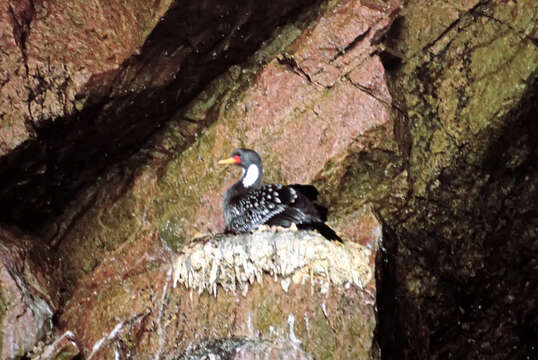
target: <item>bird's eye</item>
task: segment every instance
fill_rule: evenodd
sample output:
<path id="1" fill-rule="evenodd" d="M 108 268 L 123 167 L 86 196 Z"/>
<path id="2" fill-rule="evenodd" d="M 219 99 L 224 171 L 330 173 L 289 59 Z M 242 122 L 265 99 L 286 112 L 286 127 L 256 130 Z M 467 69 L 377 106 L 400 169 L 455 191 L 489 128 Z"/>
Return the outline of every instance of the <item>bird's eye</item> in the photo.
<path id="1" fill-rule="evenodd" d="M 235 164 L 239 164 L 241 163 L 241 159 L 239 155 L 235 155 L 233 156 L 235 163 Z"/>

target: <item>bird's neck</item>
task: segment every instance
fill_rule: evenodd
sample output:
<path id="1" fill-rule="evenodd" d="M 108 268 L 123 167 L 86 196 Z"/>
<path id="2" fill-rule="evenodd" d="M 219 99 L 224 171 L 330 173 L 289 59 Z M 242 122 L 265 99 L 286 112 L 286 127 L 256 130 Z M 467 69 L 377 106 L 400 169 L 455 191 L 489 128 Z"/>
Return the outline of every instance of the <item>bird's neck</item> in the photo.
<path id="1" fill-rule="evenodd" d="M 224 202 L 226 204 L 230 202 L 235 197 L 249 191 L 249 190 L 258 188 L 261 186 L 262 172 L 262 168 L 255 165 L 250 165 L 247 170 L 243 170 L 242 178 L 228 189 L 225 195 Z"/>
<path id="2" fill-rule="evenodd" d="M 262 172 L 262 168 L 255 165 L 250 165 L 248 169 L 243 171 L 241 179 L 229 188 L 226 192 L 224 199 L 224 204 L 230 203 L 235 197 L 245 193 L 253 189 L 259 188 L 261 186 Z"/>
<path id="3" fill-rule="evenodd" d="M 247 169 L 243 171 L 243 174 L 239 182 L 237 183 L 245 189 L 257 188 L 260 187 L 262 178 L 262 171 L 263 173 L 262 167 L 255 164 L 251 164 Z"/>

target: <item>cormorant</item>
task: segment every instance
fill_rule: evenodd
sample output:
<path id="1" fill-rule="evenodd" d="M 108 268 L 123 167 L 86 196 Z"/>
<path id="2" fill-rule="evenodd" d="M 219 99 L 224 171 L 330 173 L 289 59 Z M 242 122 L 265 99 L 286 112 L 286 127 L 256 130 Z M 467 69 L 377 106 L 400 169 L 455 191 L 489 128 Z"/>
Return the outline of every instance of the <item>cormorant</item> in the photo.
<path id="1" fill-rule="evenodd" d="M 315 229 L 327 239 L 342 242 L 341 238 L 330 227 L 325 224 L 327 212 L 326 208 L 314 203 L 319 192 L 313 185 L 302 185 L 262 184 L 262 161 L 259 155 L 254 151 L 249 149 L 240 148 L 234 150 L 228 159 L 220 160 L 218 164 L 233 164 L 241 167 L 243 171 L 241 179 L 227 190 L 223 202 L 224 217 L 227 225 L 227 230 L 238 233 L 249 232 L 256 229 L 261 225 L 289 227 L 294 223 L 300 229 Z"/>

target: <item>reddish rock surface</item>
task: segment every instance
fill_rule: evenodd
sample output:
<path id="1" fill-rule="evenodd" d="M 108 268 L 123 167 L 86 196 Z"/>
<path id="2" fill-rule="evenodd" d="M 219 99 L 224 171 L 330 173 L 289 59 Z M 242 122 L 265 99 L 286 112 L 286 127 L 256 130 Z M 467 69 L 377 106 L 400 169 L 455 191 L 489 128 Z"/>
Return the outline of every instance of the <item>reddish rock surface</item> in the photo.
<path id="1" fill-rule="evenodd" d="M 0 103 L 3 110 L 0 132 L 0 157 L 22 143 L 38 136 L 35 128 L 42 126 L 41 122 L 69 116 L 82 109 L 88 96 L 97 91 L 87 84 L 99 76 L 101 81 L 92 83 L 102 88 L 110 85 L 103 78 L 113 79 L 124 61 L 135 53 L 143 44 L 148 33 L 167 9 L 169 2 L 158 3 L 158 8 L 145 2 L 89 1 L 72 1 L 68 4 L 61 1 L 34 2 L 25 0 L 14 2 L 2 0 L 0 4 L 2 16 L 0 35 L 2 39 L 2 50 L 6 52 L 0 67 L 3 79 Z"/>
<path id="2" fill-rule="evenodd" d="M 536 194 L 538 174 L 536 111 L 537 98 L 536 1 L 406 1 L 402 8 L 393 2 L 336 0 L 301 9 L 308 2 L 161 2 L 156 10 L 145 2 L 111 2 L 105 12 L 102 2 L 0 1 L 0 94 L 0 166 L 0 220 L 40 234 L 40 238 L 0 231 L 6 244 L 1 251 L 2 293 L 19 300 L 0 312 L 12 349 L 27 353 L 41 338 L 49 311 L 24 311 L 45 299 L 56 312 L 57 328 L 32 354 L 69 354 L 94 359 L 120 357 L 175 359 L 182 355 L 261 351 L 307 358 L 383 358 L 387 359 L 476 358 L 508 359 L 533 358 L 536 319 Z M 282 282 L 265 273 L 263 287 L 254 283 L 246 294 L 219 291 L 216 297 L 171 287 L 171 264 L 186 242 L 202 233 L 222 231 L 221 196 L 240 173 L 215 166 L 237 146 L 254 147 L 264 158 L 265 180 L 287 183 L 313 183 L 319 188 L 321 201 L 330 208 L 329 223 L 349 244 L 371 249 L 367 263 L 378 275 L 362 288 L 330 287 L 292 284 L 286 294 Z M 51 243 L 54 256 L 42 257 L 33 249 Z M 288 22 L 290 13 L 298 16 L 269 36 L 277 24 Z M 35 329 L 21 329 L 21 320 L 35 324 Z M 375 324 L 381 352 L 371 338 Z M 51 279 L 61 279 L 60 298 Z M 19 341 L 11 335 L 23 331 L 26 341 Z M 224 73 L 205 87 L 206 82 L 225 69 Z M 68 24 L 61 32 L 57 22 Z M 382 251 L 376 252 L 382 234 Z"/>
<path id="3" fill-rule="evenodd" d="M 342 1 L 333 8 L 330 14 L 320 19 L 317 23 L 302 34 L 283 55 L 283 61 L 287 61 L 297 72 L 304 75 L 311 81 L 324 87 L 331 87 L 344 75 L 357 67 L 359 72 L 363 72 L 367 69 L 360 65 L 369 59 L 375 49 L 372 45 L 376 45 L 390 27 L 393 21 L 399 13 L 399 2 L 391 1 L 381 4 L 358 1 Z M 378 71 L 383 75 L 384 70 L 378 67 Z M 367 77 L 371 77 L 372 73 L 368 73 Z"/>
<path id="4" fill-rule="evenodd" d="M 20 97 L 27 97 L 28 93 L 25 87 L 26 83 L 23 76 L 25 72 L 23 55 L 19 49 L 21 38 L 28 33 L 28 21 L 34 16 L 30 1 L 19 1 L 12 4 L 6 0 L 1 0 L 0 5 L 0 48 L 2 52 L 0 59 L 0 139 L 0 155 L 4 155 L 33 135 L 32 129 L 27 127 L 23 117 L 28 115 L 28 108 L 20 101 Z"/>
<path id="5" fill-rule="evenodd" d="M 290 284 L 288 291 L 284 291 L 279 277 L 268 274 L 262 276 L 262 285 L 255 283 L 243 295 L 240 289 L 227 291 L 218 286 L 216 296 L 187 289 L 182 285 L 173 289 L 170 264 L 154 236 L 148 236 L 143 240 L 117 250 L 89 275 L 79 282 L 78 287 L 60 319 L 60 326 L 73 329 L 84 357 L 94 359 L 107 359 L 117 353 L 143 358 L 151 354 L 165 359 L 178 357 L 201 340 L 213 340 L 233 338 L 255 341 L 279 342 L 288 341 L 300 348 L 293 351 L 315 358 L 367 359 L 374 358 L 377 350 L 373 342 L 375 323 L 373 293 L 365 292 L 356 286 L 323 285 L 317 281 L 312 285 L 308 279 L 305 283 Z M 295 234 L 287 232 L 276 236 L 293 238 Z M 113 259 L 120 259 L 125 263 L 121 266 Z M 242 241 L 249 241 L 249 235 L 242 237 Z"/>
<path id="6" fill-rule="evenodd" d="M 217 298 L 171 289 L 168 259 L 172 257 L 162 247 L 162 241 L 177 248 L 198 232 L 223 230 L 221 202 L 223 192 L 239 175 L 216 167 L 216 161 L 229 154 L 233 147 L 248 146 L 256 148 L 263 156 L 268 181 L 310 183 L 329 166 L 333 173 L 346 172 L 347 156 L 383 142 L 391 130 L 390 99 L 379 58 L 375 54 L 374 34 L 386 31 L 397 9 L 365 10 L 371 18 L 360 18 L 364 26 L 356 30 L 354 47 L 362 51 L 343 53 L 343 61 L 357 66 L 342 67 L 332 87 L 322 87 L 296 71 L 279 54 L 294 58 L 293 49 L 310 46 L 314 49 L 327 47 L 332 39 L 322 36 L 316 24 L 323 21 L 327 26 L 341 18 L 343 8 L 356 15 L 355 2 L 345 1 L 323 9 L 304 27 L 309 30 L 300 35 L 293 26 L 283 30 L 282 36 L 275 36 L 239 71 L 233 69 L 216 81 L 177 116 L 192 119 L 192 134 L 205 123 L 213 124 L 201 133 L 193 146 L 169 163 L 153 162 L 142 168 L 125 194 L 99 196 L 91 210 L 82 216 L 61 240 L 59 248 L 72 297 L 60 319 L 61 327 L 74 330 L 85 357 L 106 358 L 119 348 L 122 353 L 144 354 L 153 353 L 171 354 L 171 344 L 175 344 L 177 355 L 202 338 L 216 339 L 232 337 L 251 338 L 259 332 L 270 341 L 269 324 L 280 332 L 278 336 L 289 339 L 288 314 L 294 314 L 301 329 L 305 329 L 309 314 L 316 314 L 320 333 L 312 327 L 312 337 L 302 333 L 306 353 L 318 358 L 327 358 L 332 351 L 350 359 L 377 356 L 372 338 L 375 321 L 373 302 L 375 283 L 372 278 L 365 292 L 335 287 L 326 295 L 311 297 L 309 284 L 293 286 L 289 293 L 284 293 L 280 284 L 266 278 L 263 288 L 256 285 L 245 295 L 218 293 Z M 370 208 L 358 206 L 345 222 L 333 221 L 330 225 L 345 234 L 347 240 L 369 246 L 373 252 L 369 264 L 373 270 L 376 246 L 381 230 Z M 161 149 L 171 145 L 179 130 L 173 124 L 151 145 Z M 277 299 L 277 303 L 255 306 L 265 298 Z M 325 302 L 329 308 L 327 321 L 320 304 Z M 251 329 L 244 310 L 251 309 Z M 365 27 L 370 27 L 369 36 L 360 37 Z M 330 186 L 338 187 L 336 176 Z M 278 314 L 260 316 L 263 311 Z M 214 90 L 217 98 L 206 96 Z M 103 186 L 115 186 L 113 180 Z M 324 346 L 324 338 L 333 339 Z"/>
<path id="7" fill-rule="evenodd" d="M 58 305 L 57 284 L 53 276 L 54 270 L 46 265 L 50 258 L 45 256 L 46 252 L 41 249 L 31 249 L 37 243 L 36 239 L 19 233 L 0 228 L 0 331 L 1 359 L 16 359 L 31 351 L 39 340 L 45 340 L 48 334 L 52 329 L 52 318 Z"/>
<path id="8" fill-rule="evenodd" d="M 259 4 L 252 0 L 237 3 L 164 1 L 160 2 L 134 1 L 28 1 L 12 2 L 1 0 L 0 37 L 3 56 L 0 65 L 0 197 L 9 205 L 0 210 L 0 220 L 35 228 L 57 217 L 80 189 L 94 182 L 104 169 L 129 156 L 212 78 L 232 64 L 243 60 L 255 50 L 274 28 L 312 0 L 283 1 Z"/>
<path id="9" fill-rule="evenodd" d="M 205 108 L 197 104 L 205 102 L 204 98 L 197 98 L 185 112 L 199 118 L 216 118 L 200 140 L 196 152 L 186 152 L 177 164 L 171 166 L 164 180 L 171 189 L 173 198 L 182 199 L 183 206 L 169 208 L 170 216 L 186 224 L 184 230 L 189 237 L 196 232 L 219 231 L 224 228 L 220 203 L 221 195 L 239 175 L 232 172 L 221 175 L 223 171 L 215 168 L 215 159 L 227 157 L 234 147 L 251 147 L 258 151 L 264 161 L 266 182 L 277 181 L 284 183 L 311 183 L 328 167 L 332 173 L 345 173 L 345 158 L 366 148 L 375 147 L 391 138 L 392 122 L 390 115 L 390 95 L 384 79 L 383 68 L 378 57 L 374 53 L 373 35 L 361 37 L 365 27 L 371 30 L 368 34 L 379 33 L 387 29 L 398 9 L 395 5 L 382 11 L 368 10 L 357 19 L 363 25 L 355 29 L 354 37 L 348 36 L 350 41 L 355 40 L 352 48 L 361 50 L 345 52 L 341 57 L 356 66 L 339 67 L 338 77 L 333 73 L 334 84 L 327 88 L 320 86 L 288 63 L 297 56 L 305 60 L 308 56 L 299 49 L 308 48 L 310 52 L 332 46 L 332 33 L 338 33 L 343 10 L 358 16 L 355 2 L 344 1 L 330 8 L 300 36 L 279 52 L 287 57 L 278 56 L 256 72 L 255 76 L 243 75 L 238 82 L 249 81 L 249 88 L 238 93 L 232 90 L 222 95 L 218 106 L 227 110 L 217 112 L 216 105 Z M 166 208 L 170 197 L 168 193 L 158 200 Z M 323 185 L 337 187 L 337 175 Z M 204 156 L 204 165 L 199 164 L 197 151 Z M 311 58 L 323 58 L 322 53 L 314 53 Z M 333 28 L 332 32 L 323 33 L 326 26 Z M 199 183 L 196 191 L 190 184 Z M 319 29 L 319 23 L 325 24 L 323 29 Z M 203 194 L 202 198 L 197 196 L 198 191 Z M 203 113 L 196 113 L 201 108 Z"/>

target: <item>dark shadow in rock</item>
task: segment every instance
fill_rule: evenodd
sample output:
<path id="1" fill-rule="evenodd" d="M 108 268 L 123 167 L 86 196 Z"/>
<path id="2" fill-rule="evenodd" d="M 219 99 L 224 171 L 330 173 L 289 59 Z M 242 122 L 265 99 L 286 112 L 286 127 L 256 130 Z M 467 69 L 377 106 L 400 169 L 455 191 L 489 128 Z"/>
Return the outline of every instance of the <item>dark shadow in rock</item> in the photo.
<path id="1" fill-rule="evenodd" d="M 538 99 L 538 88 L 535 81 L 521 101 L 507 117 L 506 125 L 495 133 L 499 136 L 489 144 L 482 162 L 472 165 L 463 157 L 439 174 L 440 186 L 429 194 L 429 199 L 415 199 L 413 204 L 416 215 L 404 221 L 386 221 L 384 225 L 384 250 L 378 253 L 377 267 L 379 322 L 377 333 L 383 359 L 476 358 L 517 359 L 532 358 L 535 349 L 537 328 L 536 304 L 538 284 L 535 274 L 538 256 L 536 244 L 538 224 L 538 150 L 536 144 L 538 129 L 536 118 Z M 461 196 L 469 205 L 451 208 L 449 202 Z"/>
<path id="2" fill-rule="evenodd" d="M 36 133 L 36 137 L 25 142 L 9 154 L 0 159 L 0 222 L 13 224 L 34 233 L 61 214 L 68 204 L 81 189 L 93 183 L 110 167 L 130 157 L 184 105 L 212 79 L 231 65 L 242 62 L 257 49 L 276 27 L 296 17 L 305 6 L 316 2 L 312 0 L 301 0 L 293 2 L 261 3 L 250 0 L 229 3 L 195 2 L 174 4 L 149 36 L 139 55 L 134 55 L 122 64 L 118 71 L 101 84 L 95 76 L 88 85 L 90 91 L 85 107 L 73 116 L 53 119 L 43 119 L 35 124 L 29 120 Z M 130 163 L 125 172 L 131 172 L 136 164 Z M 208 124 L 201 122 L 198 127 L 203 128 Z M 44 115 L 32 114 L 37 118 Z"/>

